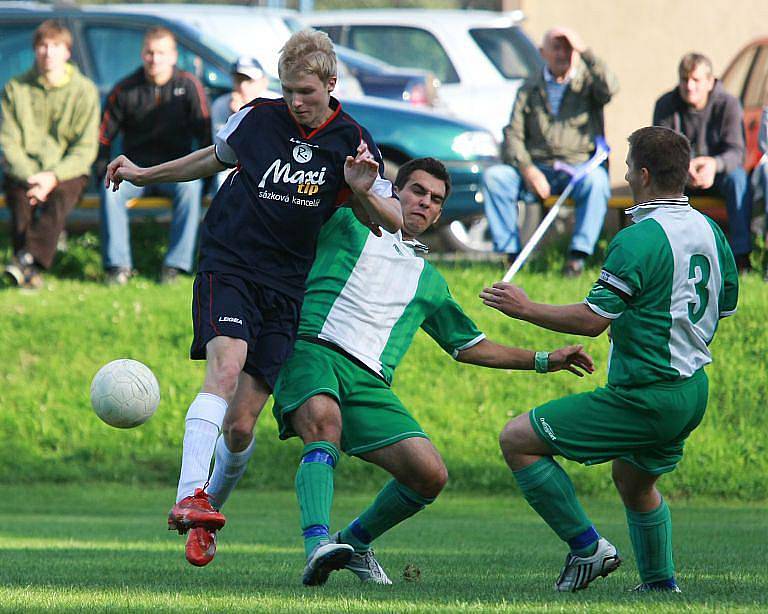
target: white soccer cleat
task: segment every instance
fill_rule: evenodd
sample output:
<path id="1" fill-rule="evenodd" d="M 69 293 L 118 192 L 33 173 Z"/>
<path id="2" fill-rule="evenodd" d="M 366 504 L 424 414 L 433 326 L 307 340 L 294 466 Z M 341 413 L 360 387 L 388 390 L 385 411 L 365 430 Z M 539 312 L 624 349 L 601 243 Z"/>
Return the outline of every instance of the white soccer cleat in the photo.
<path id="1" fill-rule="evenodd" d="M 381 565 L 375 558 L 373 550 L 371 549 L 363 553 L 353 552 L 349 562 L 345 565 L 345 569 L 352 571 L 363 582 L 367 582 L 384 585 L 392 585 L 392 582 Z M 340 532 L 338 532 L 331 537 L 331 543 L 340 543 Z"/>
<path id="2" fill-rule="evenodd" d="M 331 572 L 337 570 L 344 568 L 349 562 L 354 552 L 353 546 L 332 542 L 318 545 L 309 556 L 303 572 L 302 583 L 307 586 L 317 586 L 325 584 Z"/>
<path id="3" fill-rule="evenodd" d="M 590 557 L 580 557 L 571 553 L 567 555 L 563 569 L 555 585 L 555 589 L 560 592 L 573 592 L 587 588 L 592 581 L 599 577 L 604 577 L 616 570 L 620 565 L 622 561 L 615 546 L 603 538 L 599 538 L 597 545 L 597 551 Z"/>

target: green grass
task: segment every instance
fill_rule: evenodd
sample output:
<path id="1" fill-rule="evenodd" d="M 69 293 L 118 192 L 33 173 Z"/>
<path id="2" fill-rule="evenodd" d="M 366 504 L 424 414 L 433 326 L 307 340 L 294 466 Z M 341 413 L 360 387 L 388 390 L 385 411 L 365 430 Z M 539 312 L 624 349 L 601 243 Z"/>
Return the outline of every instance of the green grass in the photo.
<path id="1" fill-rule="evenodd" d="M 3 349 L 0 389 L 0 482 L 126 481 L 145 484 L 174 482 L 177 477 L 184 413 L 203 380 L 203 363 L 189 361 L 191 279 L 186 278 L 176 287 L 162 287 L 155 282 L 165 238 L 162 226 L 134 226 L 134 251 L 142 275 L 123 288 L 108 288 L 94 281 L 99 277 L 98 243 L 92 233 L 70 238 L 70 250 L 61 256 L 45 289 L 39 292 L 0 291 L 0 345 Z M 510 319 L 483 306 L 477 296 L 482 287 L 502 276 L 499 264 L 438 263 L 458 300 L 492 340 L 534 349 L 551 349 L 571 342 L 583 342 L 596 359 L 598 372 L 590 378 L 483 369 L 455 363 L 425 334 L 420 332 L 395 377 L 394 389 L 431 436 L 446 458 L 453 489 L 493 492 L 506 488 L 511 480 L 498 451 L 497 434 L 508 419 L 550 399 L 591 389 L 606 382 L 607 336 L 594 339 L 555 334 Z M 738 315 L 723 322 L 712 346 L 715 363 L 708 369 L 711 385 L 709 407 L 702 425 L 691 435 L 680 470 L 664 478 L 661 485 L 666 493 L 754 500 L 768 499 L 768 393 L 768 335 L 764 334 L 768 304 L 768 287 L 754 274 L 743 281 Z M 158 412 L 145 426 L 127 431 L 113 429 L 100 422 L 91 411 L 88 395 L 90 379 L 103 364 L 118 357 L 133 357 L 151 366 L 160 381 L 162 400 Z M 246 487 L 290 489 L 300 445 L 297 441 L 278 442 L 274 421 L 268 407 L 258 426 L 255 462 L 271 470 L 246 476 Z M 536 300 L 561 303 L 581 301 L 597 274 L 597 263 L 579 280 L 564 280 L 559 274 L 559 251 L 551 250 L 516 279 Z M 612 489 L 608 467 L 585 468 L 568 464 L 582 493 L 606 493 Z M 338 470 L 340 477 L 371 485 L 376 483 L 372 468 L 361 461 L 343 459 Z"/>
<path id="2" fill-rule="evenodd" d="M 620 505 L 611 499 L 589 499 L 584 501 L 600 531 L 615 543 L 625 557 L 625 564 L 607 579 L 596 580 L 588 590 L 574 595 L 560 595 L 551 590 L 564 556 L 563 545 L 518 497 L 446 495 L 425 511 L 377 541 L 377 556 L 395 581 L 392 587 L 362 585 L 350 572 L 335 573 L 324 588 L 306 589 L 299 584 L 304 558 L 299 536 L 297 506 L 292 492 L 237 491 L 228 506 L 229 522 L 221 534 L 217 558 L 208 568 L 193 568 L 184 561 L 182 537 L 164 530 L 165 516 L 174 489 L 71 485 L 67 486 L 0 487 L 4 520 L 0 532 L 3 553 L 0 568 L 0 612 L 202 611 L 337 612 L 428 612 L 498 611 L 519 612 L 630 612 L 649 609 L 659 612 L 768 609 L 768 554 L 764 546 L 768 520 L 760 506 L 673 501 L 678 578 L 685 594 L 679 596 L 639 595 L 626 593 L 638 581 Z M 350 520 L 367 504 L 371 495 L 354 494 L 339 480 L 334 513 L 334 527 Z M 420 582 L 404 582 L 401 571 L 409 562 L 422 570 Z"/>

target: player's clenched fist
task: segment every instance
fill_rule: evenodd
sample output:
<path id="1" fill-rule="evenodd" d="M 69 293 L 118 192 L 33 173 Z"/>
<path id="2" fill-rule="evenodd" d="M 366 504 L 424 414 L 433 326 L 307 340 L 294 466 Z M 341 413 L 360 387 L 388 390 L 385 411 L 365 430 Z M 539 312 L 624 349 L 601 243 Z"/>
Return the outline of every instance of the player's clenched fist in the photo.
<path id="1" fill-rule="evenodd" d="M 344 165 L 344 174 L 345 180 L 352 190 L 356 192 L 368 192 L 373 185 L 378 175 L 379 164 L 369 150 L 365 141 L 361 141 L 357 148 L 355 157 L 347 156 Z"/>
<path id="2" fill-rule="evenodd" d="M 135 185 L 140 186 L 145 185 L 141 178 L 141 174 L 144 169 L 138 166 L 125 156 L 121 155 L 108 164 L 104 181 L 108 191 L 111 185 L 112 191 L 117 191 L 121 182 L 126 180 Z"/>

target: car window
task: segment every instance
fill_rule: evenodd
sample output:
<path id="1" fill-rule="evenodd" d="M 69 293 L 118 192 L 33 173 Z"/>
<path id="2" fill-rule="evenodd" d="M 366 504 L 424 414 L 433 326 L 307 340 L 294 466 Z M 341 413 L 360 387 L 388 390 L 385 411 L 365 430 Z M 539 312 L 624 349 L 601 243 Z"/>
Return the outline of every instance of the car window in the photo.
<path id="1" fill-rule="evenodd" d="M 750 47 L 742 52 L 731 65 L 722 79 L 723 86 L 731 94 L 741 99 L 742 98 L 745 82 L 751 68 L 757 47 Z"/>
<path id="2" fill-rule="evenodd" d="M 759 107 L 765 105 L 765 99 L 766 81 L 768 77 L 768 46 L 761 46 L 759 49 L 748 78 L 743 96 L 743 107 Z"/>
<path id="3" fill-rule="evenodd" d="M 85 31 L 85 37 L 95 64 L 96 80 L 102 94 L 111 91 L 115 83 L 137 69 L 141 64 L 141 52 L 145 28 L 135 28 L 111 24 L 101 25 L 88 25 Z M 182 43 L 178 43 L 178 67 L 195 75 L 207 88 L 220 89 L 228 89 L 231 83 L 231 79 L 227 72 L 207 62 L 197 54 Z"/>
<path id="4" fill-rule="evenodd" d="M 475 28 L 469 30 L 470 35 L 500 73 L 507 79 L 528 78 L 540 63 L 540 56 L 531 42 L 518 28 L 511 27 L 509 28 Z"/>
<path id="5" fill-rule="evenodd" d="M 351 26 L 349 34 L 349 46 L 358 51 L 374 57 L 394 66 L 424 69 L 432 72 L 444 83 L 457 83 L 459 79 L 454 67 L 442 46 L 432 34 L 420 28 L 393 26 Z"/>
<path id="6" fill-rule="evenodd" d="M 32 45 L 35 30 L 39 24 L 6 24 L 0 25 L 0 88 L 11 78 L 29 70 L 34 65 L 34 53 Z"/>

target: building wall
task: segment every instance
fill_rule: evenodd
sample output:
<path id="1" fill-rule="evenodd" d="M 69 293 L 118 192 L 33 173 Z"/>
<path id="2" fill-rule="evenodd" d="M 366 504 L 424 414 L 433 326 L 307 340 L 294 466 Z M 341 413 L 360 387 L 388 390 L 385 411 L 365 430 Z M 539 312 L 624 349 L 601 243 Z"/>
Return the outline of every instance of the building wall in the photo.
<path id="1" fill-rule="evenodd" d="M 537 44 L 547 29 L 555 25 L 563 25 L 575 29 L 596 54 L 606 60 L 619 79 L 621 91 L 606 108 L 607 138 L 613 149 L 611 157 L 611 179 L 614 186 L 623 188 L 624 161 L 627 149 L 626 138 L 635 129 L 651 123 L 654 102 L 658 96 L 675 86 L 677 79 L 677 65 L 681 56 L 688 51 L 699 51 L 709 56 L 713 62 L 716 76 L 721 74 L 738 51 L 752 39 L 768 35 L 768 0 L 521 0 L 517 3 L 527 16 L 524 28 Z"/>

